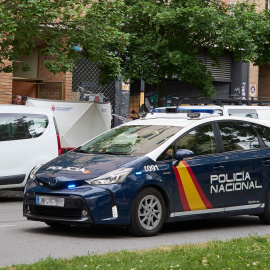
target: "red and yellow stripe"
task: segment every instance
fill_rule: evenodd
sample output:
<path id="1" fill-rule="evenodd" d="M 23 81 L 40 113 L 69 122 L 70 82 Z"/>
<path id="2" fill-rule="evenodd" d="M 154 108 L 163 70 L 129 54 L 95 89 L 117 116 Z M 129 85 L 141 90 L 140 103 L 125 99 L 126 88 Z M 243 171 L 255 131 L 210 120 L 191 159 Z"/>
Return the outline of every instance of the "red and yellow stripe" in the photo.
<path id="1" fill-rule="evenodd" d="M 179 191 L 181 200 L 184 210 L 185 211 L 192 211 L 197 210 L 212 209 L 213 207 L 207 199 L 198 182 L 190 167 L 186 162 L 187 161 L 181 161 L 177 166 L 173 166 L 174 172 L 176 176 Z"/>

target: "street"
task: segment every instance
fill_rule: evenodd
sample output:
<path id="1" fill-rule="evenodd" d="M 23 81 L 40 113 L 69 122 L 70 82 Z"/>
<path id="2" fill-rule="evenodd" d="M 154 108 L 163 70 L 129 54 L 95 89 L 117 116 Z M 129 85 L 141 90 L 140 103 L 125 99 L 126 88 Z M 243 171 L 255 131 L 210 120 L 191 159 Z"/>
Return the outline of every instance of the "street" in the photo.
<path id="1" fill-rule="evenodd" d="M 242 216 L 218 219 L 182 222 L 167 224 L 157 236 L 148 238 L 132 237 L 125 229 L 107 227 L 93 228 L 74 228 L 67 230 L 54 230 L 44 223 L 31 221 L 27 221 L 22 215 L 22 197 L 20 193 L 9 195 L 3 195 L 3 190 L 0 194 L 0 207 L 1 211 L 0 226 L 0 237 L 1 241 L 0 250 L 0 267 L 15 264 L 19 264 L 32 263 L 49 256 L 53 258 L 70 258 L 77 256 L 105 253 L 111 251 L 116 251 L 138 249 L 147 249 L 161 246 L 174 245 L 203 242 L 211 240 L 221 240 L 254 235 L 260 236 L 269 234 L 269 226 L 261 224 L 257 217 Z"/>

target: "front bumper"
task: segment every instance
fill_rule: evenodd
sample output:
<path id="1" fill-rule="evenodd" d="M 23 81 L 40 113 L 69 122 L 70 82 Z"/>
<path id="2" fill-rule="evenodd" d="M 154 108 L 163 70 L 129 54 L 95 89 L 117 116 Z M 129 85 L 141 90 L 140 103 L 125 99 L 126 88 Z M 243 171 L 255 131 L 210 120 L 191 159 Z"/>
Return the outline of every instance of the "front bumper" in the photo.
<path id="1" fill-rule="evenodd" d="M 32 220 L 48 222 L 50 221 L 63 223 L 67 224 L 71 224 L 71 225 L 80 223 L 81 224 L 90 225 L 94 223 L 86 204 L 84 200 L 80 196 L 68 195 L 64 195 L 66 196 L 60 195 L 65 198 L 65 203 L 64 207 L 51 206 L 39 205 L 36 204 L 36 198 L 37 194 L 26 193 L 24 197 L 23 214 L 27 219 Z"/>
<path id="2" fill-rule="evenodd" d="M 123 197 L 123 192 L 119 185 L 115 185 L 113 190 L 99 187 L 92 187 L 88 185 L 79 186 L 71 190 L 67 189 L 51 190 L 44 186 L 39 185 L 37 182 L 31 182 L 26 186 L 24 194 L 23 210 L 23 214 L 27 219 L 46 222 L 56 222 L 64 224 L 77 225 L 89 225 L 93 224 L 116 225 L 125 225 L 129 224 L 129 207 L 130 201 Z M 46 196 L 65 199 L 64 207 L 37 204 L 36 200 L 37 196 Z"/>

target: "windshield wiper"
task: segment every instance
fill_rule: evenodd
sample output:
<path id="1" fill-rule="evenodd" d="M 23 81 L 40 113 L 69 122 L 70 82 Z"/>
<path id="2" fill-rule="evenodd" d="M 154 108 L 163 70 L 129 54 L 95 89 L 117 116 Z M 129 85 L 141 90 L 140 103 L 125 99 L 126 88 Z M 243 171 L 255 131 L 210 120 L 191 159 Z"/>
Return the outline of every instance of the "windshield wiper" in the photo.
<path id="1" fill-rule="evenodd" d="M 75 152 L 81 153 L 85 153 L 89 154 L 89 152 L 85 150 L 83 150 L 79 148 L 72 150 Z"/>
<path id="2" fill-rule="evenodd" d="M 94 154 L 103 154 L 118 155 L 128 155 L 127 153 L 117 152 L 113 152 L 107 151 L 109 152 L 104 151 L 104 152 L 91 151 L 89 152 L 85 150 L 82 150 L 79 146 L 79 148 L 72 150 L 75 152 L 81 153 Z"/>
<path id="3" fill-rule="evenodd" d="M 127 153 L 117 152 L 100 152 L 104 154 L 117 155 L 129 155 Z"/>

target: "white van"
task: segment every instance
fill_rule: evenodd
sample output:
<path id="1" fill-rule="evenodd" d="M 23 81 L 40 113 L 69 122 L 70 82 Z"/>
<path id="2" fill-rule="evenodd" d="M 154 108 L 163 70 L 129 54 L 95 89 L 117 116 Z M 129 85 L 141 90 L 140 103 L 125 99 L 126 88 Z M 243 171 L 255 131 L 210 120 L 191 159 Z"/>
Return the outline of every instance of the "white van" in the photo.
<path id="1" fill-rule="evenodd" d="M 36 165 L 45 163 L 57 157 L 61 152 L 60 140 L 57 127 L 52 112 L 46 109 L 32 107 L 28 107 L 21 105 L 0 105 L 0 157 L 0 189 L 9 189 L 22 190 L 24 187 L 30 172 Z"/>

